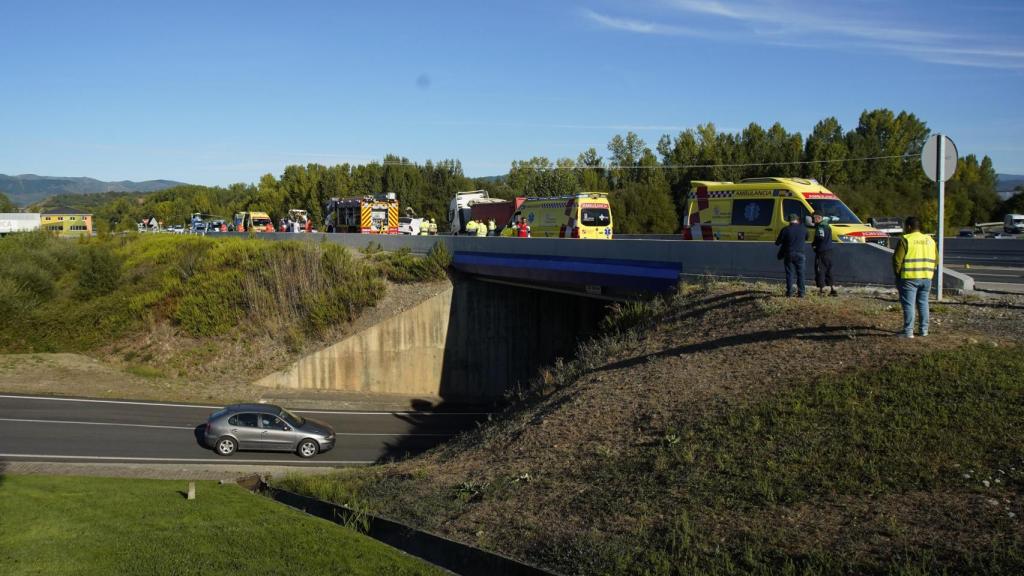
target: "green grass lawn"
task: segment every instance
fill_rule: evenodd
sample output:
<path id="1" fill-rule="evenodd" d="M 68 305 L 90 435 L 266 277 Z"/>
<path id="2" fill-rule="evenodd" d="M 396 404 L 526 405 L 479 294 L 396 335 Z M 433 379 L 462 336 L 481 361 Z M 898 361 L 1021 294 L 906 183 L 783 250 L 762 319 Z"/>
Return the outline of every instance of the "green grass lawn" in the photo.
<path id="1" fill-rule="evenodd" d="M 306 515 L 250 493 L 235 485 L 220 486 L 215 482 L 197 482 L 197 500 L 189 501 L 183 497 L 188 482 L 70 477 L 0 476 L 0 574 L 11 576 L 26 574 L 54 575 L 69 574 L 127 575 L 194 574 L 324 575 L 329 574 L 442 574 L 438 569 L 348 529 Z"/>

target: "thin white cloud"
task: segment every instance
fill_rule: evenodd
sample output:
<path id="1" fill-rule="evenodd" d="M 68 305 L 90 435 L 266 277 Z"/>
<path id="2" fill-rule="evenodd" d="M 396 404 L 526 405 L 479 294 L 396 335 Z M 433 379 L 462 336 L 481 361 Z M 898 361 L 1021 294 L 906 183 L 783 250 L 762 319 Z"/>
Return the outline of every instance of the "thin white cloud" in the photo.
<path id="1" fill-rule="evenodd" d="M 709 32 L 685 27 L 662 24 L 633 19 L 613 17 L 587 9 L 582 10 L 585 17 L 603 27 L 611 29 L 641 34 L 656 35 L 703 37 L 710 37 Z"/>
<path id="2" fill-rule="evenodd" d="M 719 0 L 663 0 L 663 3 L 691 16 L 709 18 L 709 24 L 698 28 L 602 14 L 591 10 L 582 11 L 588 19 L 606 28 L 641 34 L 677 35 L 709 38 L 730 42 L 750 42 L 803 47 L 885 51 L 928 62 L 973 67 L 1011 69 L 1024 69 L 1024 47 L 995 39 L 928 29 L 892 26 L 881 21 L 837 15 L 824 15 L 821 7 L 798 6 L 785 0 L 765 0 L 734 2 Z M 712 27 L 715 20 L 735 23 L 743 27 L 739 32 Z"/>

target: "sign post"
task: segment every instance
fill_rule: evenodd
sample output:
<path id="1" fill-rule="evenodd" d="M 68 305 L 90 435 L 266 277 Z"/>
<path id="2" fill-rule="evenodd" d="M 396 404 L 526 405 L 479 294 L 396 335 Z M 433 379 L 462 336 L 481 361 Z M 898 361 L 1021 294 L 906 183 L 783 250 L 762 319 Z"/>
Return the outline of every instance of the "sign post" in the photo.
<path id="1" fill-rule="evenodd" d="M 945 181 L 949 180 L 956 172 L 958 159 L 958 152 L 952 140 L 943 134 L 936 134 L 929 137 L 925 144 L 921 154 L 921 163 L 926 175 L 938 184 L 938 219 L 937 242 L 937 300 L 941 301 L 943 296 L 944 231 L 944 207 Z"/>

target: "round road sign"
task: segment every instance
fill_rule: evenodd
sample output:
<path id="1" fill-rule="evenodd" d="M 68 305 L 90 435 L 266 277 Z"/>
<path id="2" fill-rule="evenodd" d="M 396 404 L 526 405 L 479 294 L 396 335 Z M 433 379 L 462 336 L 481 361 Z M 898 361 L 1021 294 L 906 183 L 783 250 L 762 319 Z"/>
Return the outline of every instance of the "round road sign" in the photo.
<path id="1" fill-rule="evenodd" d="M 924 146 L 921 153 L 921 163 L 925 173 L 930 180 L 939 182 L 938 153 L 939 139 L 940 135 L 934 134 L 929 137 Z M 948 181 L 954 174 L 957 168 L 958 152 L 956 147 L 952 140 L 946 136 L 941 136 L 944 140 L 944 170 L 942 181 Z"/>

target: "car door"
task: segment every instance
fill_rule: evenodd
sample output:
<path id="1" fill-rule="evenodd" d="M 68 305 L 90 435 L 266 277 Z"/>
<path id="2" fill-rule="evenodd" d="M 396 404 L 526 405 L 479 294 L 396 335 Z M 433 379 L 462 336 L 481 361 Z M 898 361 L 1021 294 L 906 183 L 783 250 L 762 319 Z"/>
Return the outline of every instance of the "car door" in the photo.
<path id="1" fill-rule="evenodd" d="M 274 415 L 265 413 L 260 413 L 261 437 L 261 441 L 262 449 L 277 451 L 292 451 L 296 445 L 296 434 L 294 430 L 280 418 Z"/>
<path id="2" fill-rule="evenodd" d="M 247 450 L 261 449 L 261 445 L 262 439 L 258 416 L 254 413 L 240 413 L 234 415 L 229 418 L 229 429 L 231 433 L 238 441 L 239 449 L 249 449 Z"/>

